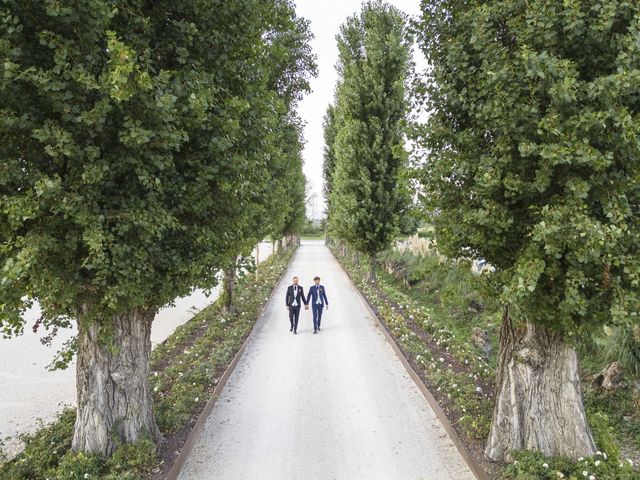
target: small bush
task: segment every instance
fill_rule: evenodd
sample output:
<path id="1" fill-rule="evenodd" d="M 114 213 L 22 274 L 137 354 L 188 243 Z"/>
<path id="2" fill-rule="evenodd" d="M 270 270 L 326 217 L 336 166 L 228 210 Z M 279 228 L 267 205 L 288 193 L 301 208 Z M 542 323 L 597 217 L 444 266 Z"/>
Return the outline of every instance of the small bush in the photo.
<path id="1" fill-rule="evenodd" d="M 59 465 L 55 472 L 55 478 L 58 480 L 69 480 L 92 479 L 100 478 L 105 466 L 105 461 L 98 456 L 86 454 L 81 452 L 74 453 L 70 451 L 62 457 Z"/>
<path id="2" fill-rule="evenodd" d="M 640 326 L 634 326 L 629 325 L 616 327 L 608 338 L 605 349 L 605 353 L 608 359 L 612 361 L 619 361 L 628 373 L 637 377 L 640 376 Z"/>
<path id="3" fill-rule="evenodd" d="M 35 433 L 21 436 L 25 444 L 24 450 L 13 460 L 0 464 L 0 480 L 30 480 L 40 478 L 55 477 L 51 474 L 57 467 L 63 454 L 70 450 L 76 414 L 74 409 L 65 409 L 52 424 L 38 429 Z"/>
<path id="4" fill-rule="evenodd" d="M 119 448 L 107 462 L 105 471 L 110 473 L 103 477 L 105 480 L 135 480 L 141 478 L 143 474 L 147 474 L 151 473 L 158 463 L 158 458 L 156 454 L 156 446 L 152 440 L 148 438 L 144 438 L 133 444 L 125 445 Z"/>
<path id="5" fill-rule="evenodd" d="M 513 452 L 514 463 L 508 466 L 503 477 L 504 480 L 556 480 L 560 479 L 575 480 L 640 480 L 638 472 L 634 471 L 630 462 L 610 459 L 606 453 L 600 452 L 592 457 L 581 459 L 575 462 L 567 458 L 561 457 L 546 457 L 539 452 L 527 451 Z"/>
<path id="6" fill-rule="evenodd" d="M 612 460 L 620 460 L 620 450 L 615 439 L 615 433 L 613 428 L 610 423 L 608 416 L 602 412 L 596 412 L 588 416 L 588 420 L 592 430 L 594 440 L 598 448 L 603 452 Z"/>

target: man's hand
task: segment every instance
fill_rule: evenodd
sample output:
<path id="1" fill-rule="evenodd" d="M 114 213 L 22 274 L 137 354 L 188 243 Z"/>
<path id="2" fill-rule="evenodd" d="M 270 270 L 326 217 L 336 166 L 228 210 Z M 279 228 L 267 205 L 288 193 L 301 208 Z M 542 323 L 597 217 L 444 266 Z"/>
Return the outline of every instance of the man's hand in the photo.
<path id="1" fill-rule="evenodd" d="M 326 310 L 330 309 L 329 308 L 329 306 L 327 303 L 326 305 Z"/>

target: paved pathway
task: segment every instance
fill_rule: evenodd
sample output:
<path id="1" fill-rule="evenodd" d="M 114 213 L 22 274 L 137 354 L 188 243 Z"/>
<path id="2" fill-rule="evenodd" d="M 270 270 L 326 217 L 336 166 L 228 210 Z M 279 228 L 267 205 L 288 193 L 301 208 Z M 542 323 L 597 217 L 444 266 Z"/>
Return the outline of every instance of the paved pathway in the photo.
<path id="1" fill-rule="evenodd" d="M 409 376 L 371 317 L 355 288 L 328 249 L 320 242 L 306 241 L 297 251 L 290 266 L 267 308 L 262 322 L 221 395 L 181 473 L 180 480 L 312 480 L 321 479 L 414 480 L 474 480 L 472 474 L 426 401 Z M 294 274 L 299 276 L 306 291 L 317 273 L 326 287 L 330 308 L 324 313 L 321 333 L 313 335 L 311 311 L 302 311 L 297 337 L 290 333 L 284 301 L 286 287 Z"/>

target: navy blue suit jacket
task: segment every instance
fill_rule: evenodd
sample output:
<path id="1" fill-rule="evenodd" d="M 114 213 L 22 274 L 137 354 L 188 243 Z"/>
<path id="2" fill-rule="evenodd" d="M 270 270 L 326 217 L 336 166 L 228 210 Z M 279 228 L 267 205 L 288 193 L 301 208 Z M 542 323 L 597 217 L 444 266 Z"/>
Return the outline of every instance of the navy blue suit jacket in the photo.
<path id="1" fill-rule="evenodd" d="M 324 286 L 320 285 L 316 286 L 315 284 L 309 288 L 306 301 L 307 305 L 312 298 L 312 304 L 315 305 L 319 294 L 322 305 L 328 305 L 328 302 Z"/>

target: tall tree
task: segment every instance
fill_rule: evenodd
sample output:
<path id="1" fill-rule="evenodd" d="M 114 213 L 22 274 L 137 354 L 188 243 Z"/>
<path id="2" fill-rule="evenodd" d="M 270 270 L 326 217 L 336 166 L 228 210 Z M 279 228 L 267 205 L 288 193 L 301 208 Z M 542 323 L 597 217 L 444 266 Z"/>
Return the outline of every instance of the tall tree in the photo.
<path id="1" fill-rule="evenodd" d="M 78 319 L 78 351 L 77 372 L 78 412 L 72 448 L 109 456 L 118 442 L 131 443 L 146 434 L 158 439 L 147 381 L 151 323 L 158 308 L 197 287 L 209 288 L 215 284 L 218 270 L 239 254 L 248 219 L 237 211 L 250 197 L 257 176 L 246 172 L 269 169 L 280 148 L 270 135 L 288 109 L 286 97 L 300 96 L 311 64 L 306 37 L 297 34 L 300 23 L 277 21 L 294 15 L 291 1 L 242 0 L 231 2 L 168 1 L 144 2 L 87 0 L 69 3 L 5 1 L 0 5 L 0 262 L 2 269 L 0 320 L 5 333 L 21 333 L 23 326 L 22 313 L 35 299 L 41 304 L 45 325 L 67 325 L 70 319 Z M 278 34 L 299 42 L 292 59 L 274 68 L 282 49 L 269 39 Z M 261 143 L 266 154 L 259 156 L 236 147 Z"/>
<path id="2" fill-rule="evenodd" d="M 335 144 L 337 132 L 336 127 L 335 108 L 333 105 L 329 105 L 323 119 L 323 135 L 324 139 L 323 160 L 323 192 L 328 214 L 331 211 L 330 200 L 332 188 L 332 176 L 335 170 L 336 163 L 335 154 Z"/>
<path id="3" fill-rule="evenodd" d="M 264 88 L 260 85 L 246 84 L 242 87 L 256 89 L 255 96 L 251 98 L 252 113 L 241 126 L 244 142 L 235 144 L 236 157 L 234 162 L 243 162 L 246 166 L 241 173 L 243 178 L 237 182 L 246 187 L 236 190 L 233 204 L 235 208 L 234 217 L 244 221 L 238 222 L 243 230 L 235 233 L 241 239 L 236 244 L 241 256 L 231 259 L 223 272 L 223 284 L 224 310 L 231 312 L 239 259 L 250 255 L 255 245 L 269 234 L 279 237 L 299 232 L 301 228 L 301 223 L 289 218 L 291 205 L 291 192 L 295 187 L 295 181 L 304 181 L 301 153 L 302 147 L 302 130 L 298 126 L 301 122 L 295 111 L 302 94 L 309 91 L 308 77 L 317 74 L 315 57 L 310 48 L 311 34 L 308 20 L 296 17 L 294 4 L 288 0 L 276 0 L 266 19 L 267 30 L 264 36 L 267 47 L 262 62 L 266 84 L 272 96 L 263 96 Z M 273 100 L 272 95 L 277 96 L 277 104 Z"/>
<path id="4" fill-rule="evenodd" d="M 407 205 L 406 190 L 400 184 L 403 178 L 402 171 L 406 166 L 407 156 L 404 147 L 407 112 L 408 108 L 407 83 L 411 67 L 411 43 L 404 14 L 397 9 L 380 1 L 365 2 L 360 13 L 349 18 L 341 28 L 337 38 L 339 51 L 338 69 L 339 81 L 336 91 L 335 120 L 336 135 L 333 150 L 335 157 L 335 170 L 331 175 L 329 226 L 330 232 L 370 258 L 370 280 L 374 279 L 375 254 L 388 247 L 398 233 L 401 214 Z"/>
<path id="5" fill-rule="evenodd" d="M 640 4 L 635 1 L 616 0 L 550 1 L 423 0 L 419 42 L 432 67 L 425 92 L 431 115 L 423 130 L 426 161 L 424 172 L 425 198 L 435 223 L 440 248 L 451 256 L 470 255 L 487 259 L 498 269 L 492 280 L 504 306 L 500 339 L 495 410 L 485 455 L 494 460 L 508 460 L 511 451 L 529 449 L 575 458 L 592 454 L 596 450 L 583 408 L 578 360 L 572 341 L 599 325 L 637 319 L 640 302 L 640 96 Z"/>

